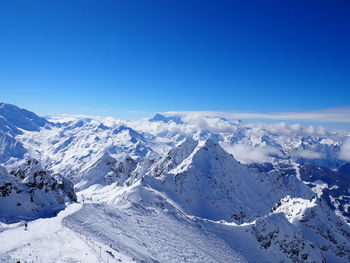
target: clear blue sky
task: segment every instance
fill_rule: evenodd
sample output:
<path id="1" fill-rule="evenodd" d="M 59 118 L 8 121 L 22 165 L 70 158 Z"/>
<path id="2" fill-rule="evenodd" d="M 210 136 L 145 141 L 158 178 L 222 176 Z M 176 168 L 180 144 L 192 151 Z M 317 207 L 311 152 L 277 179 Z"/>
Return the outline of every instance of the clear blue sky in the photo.
<path id="1" fill-rule="evenodd" d="M 0 79 L 1 101 L 13 103 L 42 114 L 71 113 L 123 116 L 138 115 L 127 111 L 157 112 L 187 110 L 271 112 L 292 111 L 305 111 L 350 106 L 350 1 L 241 1 L 165 0 L 155 1 L 59 0 L 31 1 L 1 0 L 0 5 Z"/>

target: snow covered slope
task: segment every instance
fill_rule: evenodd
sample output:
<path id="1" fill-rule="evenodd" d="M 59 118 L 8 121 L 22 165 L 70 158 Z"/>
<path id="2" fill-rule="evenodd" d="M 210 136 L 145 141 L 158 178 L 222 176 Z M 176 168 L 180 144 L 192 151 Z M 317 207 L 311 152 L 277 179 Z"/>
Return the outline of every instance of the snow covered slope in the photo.
<path id="1" fill-rule="evenodd" d="M 176 203 L 180 205 L 186 213 L 208 219 L 232 221 L 239 223 L 249 222 L 254 220 L 259 216 L 267 214 L 275 203 L 287 194 L 299 197 L 308 198 L 312 198 L 312 192 L 296 178 L 292 176 L 282 176 L 276 173 L 272 173 L 266 176 L 257 173 L 251 170 L 246 166 L 238 162 L 228 153 L 221 148 L 218 143 L 209 139 L 204 141 L 200 141 L 189 155 L 184 152 L 193 146 L 193 141 L 187 141 L 177 146 L 176 151 L 172 151 L 152 169 L 165 171 L 160 175 L 154 176 L 152 172 L 144 177 L 144 184 L 157 190 L 163 192 Z M 168 171 L 169 166 L 173 167 Z"/>
<path id="2" fill-rule="evenodd" d="M 76 196 L 73 189 L 73 184 L 65 178 L 57 174 L 53 175 L 41 167 L 38 161 L 34 160 L 26 160 L 9 173 L 7 172 L 5 168 L 1 167 L 0 174 L 0 220 L 4 222 L 15 222 L 19 220 L 31 220 L 40 217 L 45 217 L 54 215 L 59 211 L 65 208 L 65 204 L 76 200 Z"/>
<path id="3" fill-rule="evenodd" d="M 0 133 L 0 162 L 5 162 L 12 158 L 17 158 L 19 159 L 24 158 L 25 153 L 27 152 L 22 143 L 21 143 L 8 133 Z"/>
<path id="4" fill-rule="evenodd" d="M 98 258 L 98 256 L 76 233 L 65 227 L 61 223 L 63 218 L 72 213 L 80 209 L 80 205 L 76 204 L 70 206 L 65 210 L 59 213 L 56 217 L 44 219 L 40 219 L 30 222 L 28 226 L 28 231 L 25 231 L 23 226 L 10 229 L 0 233 L 0 262 L 15 262 L 28 263 L 33 262 L 40 263 L 57 262 L 66 263 L 81 262 L 94 263 L 101 262 Z"/>
<path id="5" fill-rule="evenodd" d="M 26 131 L 39 131 L 43 127 L 50 124 L 47 120 L 38 116 L 31 112 L 24 109 L 21 109 L 13 105 L 4 103 L 0 103 L 0 162 L 2 163 L 7 161 L 13 157 L 16 158 L 23 158 L 26 152 L 27 152 L 23 144 L 16 139 L 16 135 L 22 134 Z"/>
<path id="6" fill-rule="evenodd" d="M 68 217 L 69 222 L 74 225 L 83 226 L 84 231 L 90 236 L 94 236 L 99 242 L 109 245 L 114 251 L 119 251 L 129 256 L 136 262 L 223 262 L 256 262 L 257 257 L 264 262 L 274 262 L 272 257 L 262 250 L 255 240 L 254 235 L 245 232 L 247 228 L 236 227 L 198 219 L 194 220 L 183 214 L 174 213 L 174 211 L 164 211 L 152 208 L 142 207 L 136 204 L 122 207 L 116 205 L 88 204 L 76 213 Z"/>
<path id="7" fill-rule="evenodd" d="M 350 227 L 336 215 L 323 200 L 317 198 L 314 192 L 294 176 L 280 174 L 273 172 L 266 175 L 257 173 L 237 161 L 216 143 L 209 139 L 205 141 L 200 141 L 194 149 L 192 140 L 186 141 L 180 145 L 152 167 L 142 180 L 140 185 L 128 191 L 122 198 L 131 202 L 172 211 L 180 211 L 184 214 L 207 220 L 234 222 L 241 225 L 251 225 L 252 232 L 262 247 L 275 254 L 281 253 L 294 262 L 320 262 L 324 260 L 328 262 L 347 262 L 350 258 Z M 192 153 L 188 153 L 188 149 L 193 149 Z M 158 171 L 163 171 L 160 175 Z"/>
<path id="8" fill-rule="evenodd" d="M 91 169 L 91 165 L 101 162 L 108 156 L 117 160 L 122 159 L 128 156 L 136 161 L 146 157 L 155 158 L 158 156 L 158 147 L 159 143 L 150 134 L 140 133 L 130 128 L 123 125 L 108 127 L 99 122 L 94 121 L 90 119 L 84 119 L 49 127 L 51 129 L 42 129 L 41 132 L 28 132 L 17 137 L 26 147 L 30 154 L 36 158 L 41 160 L 47 167 L 56 173 L 60 173 L 76 182 L 84 179 L 88 170 Z"/>
<path id="9" fill-rule="evenodd" d="M 116 184 L 99 188 L 88 188 L 82 192 L 85 198 L 91 195 L 91 200 L 100 204 L 89 204 L 76 214 L 69 217 L 72 223 L 82 226 L 88 233 L 99 233 L 98 240 L 127 255 L 142 262 L 178 262 L 185 259 L 189 262 L 256 262 L 282 262 L 348 262 L 350 258 L 350 226 L 338 217 L 323 200 L 319 199 L 315 193 L 293 175 L 277 173 L 261 174 L 238 162 L 215 142 L 211 140 L 199 141 L 188 139 L 173 149 L 162 159 L 150 166 L 140 180 L 129 186 L 121 187 Z M 221 251 L 195 248 L 192 244 L 205 249 L 208 237 L 211 243 L 221 242 L 220 247 L 227 247 L 225 253 Z M 209 236 L 214 235 L 218 240 L 211 240 Z M 193 225 L 199 228 L 194 234 Z M 215 256 L 218 252 L 222 257 Z M 186 242 L 191 237 L 191 243 Z M 159 248 L 158 241 L 162 240 Z"/>
<path id="10" fill-rule="evenodd" d="M 11 134 L 20 134 L 24 131 L 21 130 L 32 131 L 39 131 L 41 127 L 43 127 L 49 124 L 47 120 L 38 116 L 32 112 L 28 111 L 29 110 L 22 109 L 14 105 L 5 103 L 0 103 L 0 132 L 8 132 Z"/>
<path id="11" fill-rule="evenodd" d="M 247 124 L 218 117 L 176 116 L 157 115 L 149 120 L 126 121 L 103 118 L 74 117 L 64 121 L 46 120 L 13 105 L 1 104 L 0 117 L 0 163 L 2 167 L 0 178 L 0 216 L 2 223 L 53 216 L 76 198 L 72 183 L 82 207 L 73 204 L 53 218 L 36 220 L 29 224 L 37 233 L 25 233 L 25 241 L 16 244 L 15 237 L 24 231 L 20 224 L 0 224 L 0 240 L 9 240 L 8 244 L 0 249 L 0 262 L 10 262 L 21 259 L 28 262 L 128 262 L 350 262 L 350 248 L 349 211 L 349 187 L 348 150 L 349 134 L 343 131 L 331 132 L 319 127 L 303 127 L 299 125 L 273 124 Z M 99 244 L 106 255 L 105 260 L 101 259 L 94 244 Z M 70 242 L 75 249 L 85 252 L 79 255 L 64 244 Z M 47 238 L 40 230 L 40 225 L 48 232 Z M 49 251 L 50 246 L 58 246 L 58 251 Z"/>

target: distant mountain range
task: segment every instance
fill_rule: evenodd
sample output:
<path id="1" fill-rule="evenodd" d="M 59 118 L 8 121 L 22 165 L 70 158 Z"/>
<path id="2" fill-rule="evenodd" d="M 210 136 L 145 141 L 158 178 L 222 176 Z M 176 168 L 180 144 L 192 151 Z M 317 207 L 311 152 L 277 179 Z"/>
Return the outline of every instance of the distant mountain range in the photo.
<path id="1" fill-rule="evenodd" d="M 172 116 L 157 114 L 152 118 L 133 121 L 116 120 L 109 118 L 72 118 L 68 121 L 42 118 L 31 112 L 10 104 L 0 103 L 0 219 L 4 224 L 52 216 L 77 199 L 89 201 L 81 210 L 68 217 L 71 222 L 83 226 L 100 241 L 140 262 L 350 262 L 350 256 L 350 142 L 350 133 L 343 131 L 329 131 L 321 127 L 304 127 L 300 125 L 246 123 L 228 120 L 220 117 Z M 164 234 L 166 228 L 170 231 L 183 230 L 183 236 L 193 236 L 194 243 L 183 240 L 175 243 L 170 240 L 170 233 Z M 124 240 L 118 235 L 110 236 L 116 224 L 129 238 Z M 163 232 L 148 230 L 156 221 Z M 145 248 L 139 237 L 149 241 L 149 247 Z M 217 245 L 227 246 L 224 253 Z M 95 220 L 99 220 L 99 225 L 91 224 Z"/>

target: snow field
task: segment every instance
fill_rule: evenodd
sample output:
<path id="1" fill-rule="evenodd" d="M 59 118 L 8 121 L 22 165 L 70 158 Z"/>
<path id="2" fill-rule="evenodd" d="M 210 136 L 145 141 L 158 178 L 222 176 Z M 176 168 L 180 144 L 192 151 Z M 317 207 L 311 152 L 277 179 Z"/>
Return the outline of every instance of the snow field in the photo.
<path id="1" fill-rule="evenodd" d="M 112 249 L 106 245 L 96 241 L 92 238 L 91 237 L 88 232 L 85 231 L 84 228 L 78 225 L 74 224 L 74 220 L 73 222 L 69 217 L 66 217 L 62 220 L 62 224 L 66 227 L 72 230 L 78 235 L 81 240 L 85 242 L 88 247 L 93 251 L 94 251 L 98 258 L 98 262 L 108 263 L 121 262 L 132 262 L 134 261 L 130 258 Z"/>
<path id="2" fill-rule="evenodd" d="M 95 263 L 100 262 L 97 254 L 74 232 L 68 228 L 62 226 L 62 219 L 69 214 L 73 213 L 81 208 L 81 204 L 72 204 L 55 217 L 35 220 L 28 223 L 28 231 L 24 230 L 23 226 L 21 226 L 3 231 L 0 235 L 0 262 L 5 263 L 11 263 L 19 261 L 22 263 L 49 263 L 53 262 L 62 263 L 76 263 L 80 262 L 89 263 Z"/>
<path id="3" fill-rule="evenodd" d="M 136 262 L 196 262 L 200 263 L 207 262 L 225 263 L 230 262 L 273 262 L 268 255 L 264 255 L 251 234 L 245 232 L 244 228 L 207 221 L 200 220 L 196 222 L 188 217 L 171 212 L 160 211 L 135 204 L 127 208 L 120 209 L 118 205 L 104 204 L 95 204 L 91 203 L 83 205 L 82 209 L 68 217 L 70 223 L 81 226 L 89 236 L 99 243 L 108 244 L 109 248 L 128 256 Z"/>

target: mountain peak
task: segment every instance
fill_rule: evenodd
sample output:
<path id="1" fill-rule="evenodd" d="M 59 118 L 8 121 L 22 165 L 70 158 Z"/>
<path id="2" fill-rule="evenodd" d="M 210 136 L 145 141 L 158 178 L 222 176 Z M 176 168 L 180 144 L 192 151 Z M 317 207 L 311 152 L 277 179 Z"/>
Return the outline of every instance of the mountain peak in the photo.
<path id="1" fill-rule="evenodd" d="M 182 207 L 186 213 L 208 219 L 232 221 L 239 223 L 247 222 L 255 220 L 256 218 L 269 212 L 272 206 L 288 193 L 292 196 L 307 198 L 311 197 L 311 191 L 294 177 L 278 177 L 278 174 L 271 174 L 267 177 L 251 170 L 245 165 L 240 163 L 230 154 L 225 151 L 218 143 L 211 139 L 200 141 L 188 139 L 173 150 L 153 169 L 154 173 L 147 174 L 144 180 L 145 184 L 167 195 L 171 199 Z M 182 147 L 188 150 L 183 152 Z M 265 195 L 266 199 L 260 199 Z"/>
<path id="2" fill-rule="evenodd" d="M 134 143 L 136 143 L 138 140 L 143 141 L 145 140 L 144 135 L 139 132 L 127 126 L 123 125 L 121 125 L 112 132 L 115 134 L 120 134 L 124 132 L 127 132 L 130 137 L 131 137 L 130 141 Z"/>
<path id="3" fill-rule="evenodd" d="M 226 166 L 224 167 L 240 165 L 238 161 L 230 154 L 225 151 L 218 143 L 210 138 L 202 141 L 198 141 L 198 143 L 196 147 L 186 160 L 184 160 L 182 164 L 176 170 L 176 172 L 180 172 L 189 169 L 196 169 L 204 174 L 210 173 L 213 168 L 217 167 Z"/>
<path id="4" fill-rule="evenodd" d="M 5 103 L 0 103 L 0 119 L 1 117 L 0 126 L 0 130 L 4 131 L 8 131 L 14 134 L 20 134 L 22 133 L 20 129 L 23 129 L 29 131 L 39 131 L 41 127 L 43 127 L 49 123 L 46 119 L 42 118 L 30 111 L 23 109 L 11 104 Z"/>
<path id="5" fill-rule="evenodd" d="M 161 114 L 157 113 L 158 114 L 155 114 L 153 118 L 149 119 L 150 122 L 162 122 L 166 123 L 173 122 L 177 124 L 181 124 L 183 123 L 180 116 L 165 116 Z"/>

